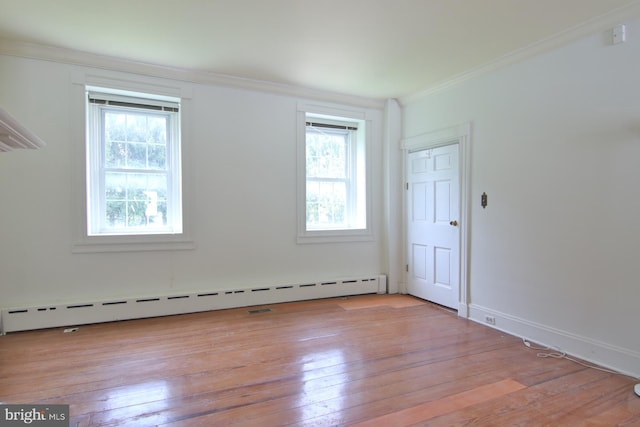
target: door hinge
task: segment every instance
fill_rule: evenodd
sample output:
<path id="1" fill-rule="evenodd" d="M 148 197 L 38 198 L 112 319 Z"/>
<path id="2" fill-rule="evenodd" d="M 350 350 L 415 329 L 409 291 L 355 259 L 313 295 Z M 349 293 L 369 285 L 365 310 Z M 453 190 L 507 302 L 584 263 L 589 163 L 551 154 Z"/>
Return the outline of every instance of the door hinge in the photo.
<path id="1" fill-rule="evenodd" d="M 407 182 L 405 186 L 406 190 L 410 189 L 409 188 L 409 183 Z"/>
<path id="2" fill-rule="evenodd" d="M 406 272 L 409 272 L 409 266 L 410 265 L 406 264 Z"/>

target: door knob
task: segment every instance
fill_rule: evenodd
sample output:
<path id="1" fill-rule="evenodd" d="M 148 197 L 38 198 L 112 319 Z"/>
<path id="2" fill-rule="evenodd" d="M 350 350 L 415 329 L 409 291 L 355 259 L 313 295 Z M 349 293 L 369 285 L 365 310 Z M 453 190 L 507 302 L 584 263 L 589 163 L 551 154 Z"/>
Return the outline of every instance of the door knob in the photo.
<path id="1" fill-rule="evenodd" d="M 451 222 L 450 220 L 450 225 L 454 226 L 458 226 L 458 222 L 456 220 L 452 220 Z"/>

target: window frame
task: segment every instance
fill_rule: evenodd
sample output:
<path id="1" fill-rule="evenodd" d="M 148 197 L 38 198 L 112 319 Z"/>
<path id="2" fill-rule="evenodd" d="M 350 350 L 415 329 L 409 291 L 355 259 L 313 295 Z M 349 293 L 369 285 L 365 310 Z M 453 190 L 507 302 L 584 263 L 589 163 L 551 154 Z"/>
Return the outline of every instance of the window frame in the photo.
<path id="1" fill-rule="evenodd" d="M 181 165 L 180 158 L 181 151 L 179 99 L 175 98 L 156 99 L 154 95 L 137 93 L 115 94 L 111 89 L 87 86 L 87 93 L 87 162 L 89 166 L 87 170 L 87 235 L 92 236 L 125 236 L 163 234 L 180 234 L 182 230 Z M 127 227 L 119 229 L 106 225 L 106 175 L 110 172 L 119 172 L 126 175 L 157 173 L 165 175 L 167 183 L 167 216 L 170 223 L 165 227 L 156 229 Z M 141 113 L 147 117 L 154 116 L 164 117 L 167 123 L 166 163 L 164 168 L 153 169 L 119 168 L 107 166 L 105 133 L 106 115 L 112 112 L 117 113 Z M 151 107 L 163 108 L 158 110 Z M 121 103 L 129 105 L 117 105 Z"/>
<path id="2" fill-rule="evenodd" d="M 372 222 L 370 172 L 371 123 L 367 116 L 366 110 L 325 104 L 315 104 L 299 103 L 297 113 L 297 244 L 369 241 L 373 239 Z M 364 219 L 364 224 L 354 221 L 356 214 L 351 215 L 351 220 L 347 219 L 348 227 L 340 228 L 307 228 L 307 181 L 306 142 L 307 122 L 309 118 L 323 123 L 358 127 L 356 140 L 350 142 L 350 171 L 348 179 L 352 180 L 350 192 L 347 188 L 347 198 L 351 198 L 348 202 L 353 210 L 357 206 Z"/>
<path id="3" fill-rule="evenodd" d="M 147 79 L 125 76 L 120 73 L 93 74 L 77 73 L 72 76 L 72 100 L 71 111 L 74 118 L 72 128 L 76 149 L 74 156 L 73 188 L 74 202 L 74 239 L 72 247 L 72 253 L 115 252 L 170 250 L 187 250 L 196 248 L 192 236 L 192 223 L 191 194 L 188 190 L 192 181 L 189 140 L 191 91 L 189 86 L 178 86 L 172 85 L 161 79 Z M 174 232 L 153 232 L 117 234 L 89 234 L 89 222 L 88 217 L 90 208 L 88 193 L 91 187 L 88 162 L 95 161 L 90 158 L 87 138 L 89 113 L 87 94 L 89 90 L 102 92 L 114 97 L 126 95 L 161 103 L 165 101 L 179 100 L 179 152 L 173 155 L 181 171 L 179 179 L 181 198 L 181 215 L 182 229 Z"/>

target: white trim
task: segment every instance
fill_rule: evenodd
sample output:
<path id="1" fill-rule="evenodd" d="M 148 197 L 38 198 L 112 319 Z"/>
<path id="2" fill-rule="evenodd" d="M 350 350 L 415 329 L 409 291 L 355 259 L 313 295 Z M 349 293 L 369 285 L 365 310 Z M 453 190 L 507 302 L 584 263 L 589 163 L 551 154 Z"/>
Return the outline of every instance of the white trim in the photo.
<path id="1" fill-rule="evenodd" d="M 479 66 L 447 78 L 442 81 L 413 94 L 401 97 L 398 100 L 403 107 L 432 95 L 446 90 L 474 78 L 508 66 L 551 50 L 566 45 L 579 39 L 601 31 L 611 31 L 612 27 L 624 21 L 640 17 L 640 2 L 636 2 L 613 10 L 605 14 L 564 30 L 559 33 L 509 53 L 501 57 Z"/>
<path id="2" fill-rule="evenodd" d="M 340 105 L 321 103 L 313 103 L 299 102 L 297 108 L 296 162 L 297 192 L 296 196 L 297 216 L 297 244 L 320 243 L 356 242 L 374 240 L 373 226 L 374 222 L 372 204 L 373 195 L 372 190 L 372 162 L 373 122 L 369 117 L 366 110 L 358 108 L 353 108 Z M 366 227 L 362 228 L 331 230 L 307 230 L 306 219 L 306 122 L 307 114 L 352 120 L 365 124 L 359 127 L 358 133 L 364 133 L 364 141 L 358 141 L 358 145 L 362 144 L 365 152 L 365 203 Z"/>
<path id="3" fill-rule="evenodd" d="M 521 337 L 543 346 L 554 348 L 584 360 L 636 378 L 640 377 L 640 353 L 629 349 L 611 345 L 603 342 L 538 323 L 532 322 L 522 318 L 494 310 L 475 304 L 469 304 L 470 313 L 469 318 L 474 321 L 515 336 Z M 495 320 L 495 325 L 490 325 L 485 322 L 485 316 L 492 316 Z"/>
<path id="4" fill-rule="evenodd" d="M 164 106 L 171 105 L 172 111 L 159 111 L 127 106 L 125 107 L 89 102 L 86 105 L 89 128 L 86 145 L 88 156 L 87 162 L 91 165 L 88 169 L 89 175 L 87 180 L 89 199 L 88 215 L 89 235 L 94 236 L 119 235 L 144 235 L 155 234 L 162 235 L 182 233 L 182 212 L 181 157 L 180 113 L 176 111 L 180 100 L 175 100 L 173 104 L 148 98 L 134 98 L 128 97 L 126 102 L 135 102 L 147 105 L 160 104 Z M 143 173 L 151 170 L 155 174 L 160 174 L 166 177 L 167 207 L 166 217 L 167 225 L 158 224 L 153 230 L 143 227 L 137 228 L 128 226 L 116 227 L 111 227 L 107 224 L 106 209 L 105 178 L 107 171 L 111 170 L 106 163 L 103 135 L 105 115 L 109 113 L 132 113 L 150 115 L 163 118 L 168 129 L 166 137 L 167 146 L 166 155 L 166 165 L 160 168 L 143 170 Z M 100 91 L 96 88 L 87 88 L 90 99 L 96 99 L 114 101 L 113 96 Z M 118 169 L 118 173 L 132 173 L 125 169 Z M 120 95 L 115 99 L 124 99 Z"/>
<path id="5" fill-rule="evenodd" d="M 385 261 L 388 279 L 387 287 L 389 293 L 393 294 L 402 292 L 403 287 L 402 280 L 404 270 L 402 265 L 403 241 L 402 229 L 403 219 L 402 197 L 404 193 L 403 188 L 402 164 L 403 152 L 400 148 L 402 113 L 400 106 L 397 101 L 389 99 L 384 110 L 383 167 L 384 222 L 383 245 L 386 249 Z"/>
<path id="6" fill-rule="evenodd" d="M 17 149 L 36 149 L 46 146 L 45 142 L 19 122 L 12 116 L 4 108 L 0 107 L 0 152 L 5 152 Z"/>
<path id="7" fill-rule="evenodd" d="M 453 141 L 457 141 L 459 138 L 470 135 L 470 123 L 466 123 L 458 126 L 454 126 L 425 133 L 410 137 L 404 138 L 401 141 L 401 149 L 409 151 L 415 151 L 429 148 L 433 148 L 450 144 Z"/>
<path id="8" fill-rule="evenodd" d="M 195 248 L 193 237 L 192 194 L 193 170 L 189 165 L 193 144 L 190 138 L 190 132 L 192 120 L 191 105 L 191 89 L 188 85 L 156 79 L 152 80 L 138 76 L 131 76 L 113 72 L 72 72 L 70 76 L 71 89 L 70 100 L 70 126 L 74 147 L 72 163 L 73 167 L 73 191 L 72 222 L 73 236 L 72 253 L 79 253 L 173 250 L 186 250 Z M 103 87 L 131 92 L 156 94 L 161 97 L 179 98 L 181 102 L 181 109 L 182 214 L 183 229 L 181 234 L 119 235 L 87 236 L 87 224 L 86 159 L 86 87 Z"/>
<path id="9" fill-rule="evenodd" d="M 61 302 L 23 307 L 6 308 L 0 309 L 0 335 L 9 332 L 123 320 L 198 312 L 230 308 L 272 304 L 284 302 L 365 294 L 384 293 L 386 289 L 386 275 L 370 275 L 370 276 L 324 280 L 294 284 L 256 285 L 252 287 L 214 289 L 168 294 L 142 295 L 133 297 L 115 298 L 105 300 Z"/>
<path id="10" fill-rule="evenodd" d="M 137 104 L 141 108 L 146 108 L 146 106 L 163 107 L 167 107 L 173 109 L 179 109 L 180 102 L 180 98 L 150 94 L 136 93 L 119 90 L 114 90 L 110 88 L 104 88 L 86 85 L 86 89 L 90 100 L 98 101 L 113 102 L 111 101 Z"/>
<path id="11" fill-rule="evenodd" d="M 89 67 L 117 72 L 121 72 L 201 84 L 233 87 L 269 93 L 314 99 L 376 109 L 384 109 L 384 100 L 349 95 L 298 86 L 224 75 L 207 71 L 164 66 L 74 50 L 4 39 L 0 39 L 0 54 L 25 58 L 41 60 Z"/>
<path id="12" fill-rule="evenodd" d="M 303 87 L 224 75 L 206 71 L 164 66 L 75 50 L 5 39 L 0 39 L 0 54 L 91 67 L 106 70 L 110 70 L 203 84 L 228 86 L 285 95 L 297 96 L 383 110 L 386 100 L 354 96 Z M 404 106 L 457 85 L 475 77 L 488 73 L 564 45 L 596 32 L 608 30 L 618 23 L 640 16 L 640 1 L 636 1 L 563 31 L 557 34 L 505 55 L 500 58 L 445 79 L 418 92 L 398 98 L 399 103 Z"/>
<path id="13" fill-rule="evenodd" d="M 470 206 L 469 202 L 471 189 L 470 182 L 471 150 L 471 134 L 472 130 L 471 123 L 467 123 L 451 127 L 406 138 L 401 141 L 401 147 L 404 151 L 403 160 L 403 172 L 404 182 L 408 182 L 407 156 L 410 152 L 459 143 L 460 205 L 460 282 L 458 312 L 459 317 L 468 317 L 469 285 L 468 273 L 470 226 Z M 406 264 L 408 263 L 407 244 L 407 231 L 406 216 L 407 192 L 403 190 L 403 258 Z M 406 271 L 404 271 L 401 292 L 406 294 L 408 280 Z"/>

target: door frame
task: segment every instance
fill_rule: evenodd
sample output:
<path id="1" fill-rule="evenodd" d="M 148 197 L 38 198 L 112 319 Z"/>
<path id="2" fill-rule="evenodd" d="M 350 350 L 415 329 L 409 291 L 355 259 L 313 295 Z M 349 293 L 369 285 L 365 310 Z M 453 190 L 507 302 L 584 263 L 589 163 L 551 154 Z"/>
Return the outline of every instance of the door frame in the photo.
<path id="1" fill-rule="evenodd" d="M 460 259 L 458 316 L 467 318 L 469 314 L 469 282 L 468 277 L 469 263 L 470 211 L 469 201 L 470 197 L 471 133 L 472 127 L 470 122 L 461 125 L 421 134 L 401 140 L 403 177 L 404 181 L 403 186 L 408 182 L 408 175 L 407 158 L 409 153 L 459 143 L 460 210 Z M 403 203 L 402 207 L 403 213 L 402 219 L 403 229 L 403 254 L 404 264 L 408 265 L 408 258 L 407 247 L 408 243 L 407 206 L 407 191 L 403 190 Z M 403 282 L 401 288 L 401 293 L 407 293 L 408 278 L 406 268 L 403 272 Z"/>

